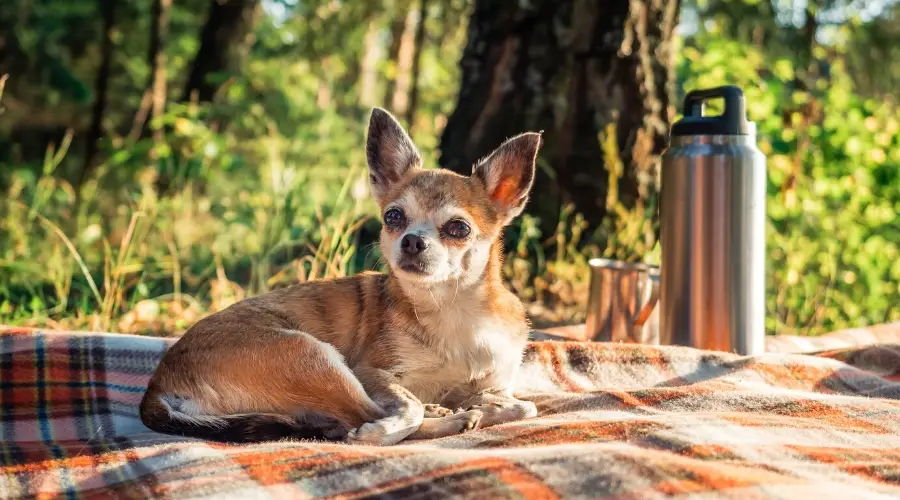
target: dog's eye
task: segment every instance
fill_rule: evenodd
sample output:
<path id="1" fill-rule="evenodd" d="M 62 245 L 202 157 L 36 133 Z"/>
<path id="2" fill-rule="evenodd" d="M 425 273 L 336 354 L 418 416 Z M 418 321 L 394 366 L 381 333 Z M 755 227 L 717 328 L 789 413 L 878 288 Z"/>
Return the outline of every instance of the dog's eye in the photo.
<path id="1" fill-rule="evenodd" d="M 467 223 L 461 220 L 455 219 L 445 223 L 442 231 L 445 235 L 455 239 L 462 239 L 467 237 L 470 233 L 470 228 Z"/>
<path id="2" fill-rule="evenodd" d="M 391 208 L 384 214 L 383 219 L 385 225 L 391 228 L 397 228 L 405 225 L 406 219 L 403 211 L 398 208 Z"/>

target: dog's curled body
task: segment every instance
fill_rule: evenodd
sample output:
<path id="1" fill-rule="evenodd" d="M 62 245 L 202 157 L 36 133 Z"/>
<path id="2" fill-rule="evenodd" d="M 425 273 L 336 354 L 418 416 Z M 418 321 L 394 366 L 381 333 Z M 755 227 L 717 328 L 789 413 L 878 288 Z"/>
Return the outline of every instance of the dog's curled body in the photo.
<path id="1" fill-rule="evenodd" d="M 141 419 L 151 430 L 230 442 L 269 440 L 287 437 L 324 437 L 368 444 L 393 444 L 406 439 L 434 438 L 536 415 L 535 406 L 511 396 L 529 328 L 522 303 L 501 284 L 501 229 L 521 211 L 533 179 L 534 159 L 541 140 L 539 134 L 525 134 L 509 140 L 475 167 L 472 177 L 420 168 L 420 156 L 404 131 L 388 113 L 375 109 L 370 122 L 367 149 L 372 187 L 385 221 L 380 244 L 389 268 L 387 274 L 365 273 L 352 277 L 303 283 L 243 300 L 196 323 L 166 352 L 141 403 Z"/>

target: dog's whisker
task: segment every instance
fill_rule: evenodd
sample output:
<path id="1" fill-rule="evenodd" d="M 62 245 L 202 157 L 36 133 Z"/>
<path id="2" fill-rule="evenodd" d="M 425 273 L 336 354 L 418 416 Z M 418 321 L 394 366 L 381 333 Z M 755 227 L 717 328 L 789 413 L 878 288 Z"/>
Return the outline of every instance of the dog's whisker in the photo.
<path id="1" fill-rule="evenodd" d="M 439 312 L 443 311 L 439 302 L 434 295 L 433 290 L 429 287 L 427 290 L 431 298 L 435 305 L 438 309 L 438 313 Z"/>
<path id="2" fill-rule="evenodd" d="M 410 302 L 412 305 L 413 310 L 416 318 L 419 323 L 422 324 L 422 322 L 417 312 L 415 304 L 415 300 L 411 300 Z"/>
<path id="3" fill-rule="evenodd" d="M 368 245 L 367 244 L 368 250 L 363 260 L 363 262 L 367 261 L 371 254 L 375 249 L 377 246 L 377 242 L 374 242 Z M 383 259 L 383 256 L 381 256 L 376 260 L 376 265 L 380 264 Z"/>

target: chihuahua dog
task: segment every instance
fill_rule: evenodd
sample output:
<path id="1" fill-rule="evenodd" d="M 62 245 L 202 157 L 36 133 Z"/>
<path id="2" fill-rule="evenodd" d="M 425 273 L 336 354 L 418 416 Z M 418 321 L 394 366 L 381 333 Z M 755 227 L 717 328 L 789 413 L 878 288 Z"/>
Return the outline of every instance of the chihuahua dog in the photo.
<path id="1" fill-rule="evenodd" d="M 537 415 L 535 404 L 514 398 L 512 392 L 527 339 L 528 324 L 522 303 L 501 282 L 501 232 L 523 210 L 535 175 L 535 159 L 542 141 L 541 133 L 526 133 L 509 139 L 474 166 L 470 177 L 440 169 L 423 169 L 420 154 L 403 128 L 387 111 L 375 108 L 370 117 L 366 148 L 370 184 L 384 221 L 379 244 L 389 268 L 386 274 L 366 273 L 347 278 L 308 282 L 245 299 L 196 323 L 166 353 L 151 380 L 139 410 L 143 423 L 152 430 L 225 442 L 263 441 L 292 437 L 323 437 L 357 444 L 390 445 L 405 440 L 437 438 Z"/>

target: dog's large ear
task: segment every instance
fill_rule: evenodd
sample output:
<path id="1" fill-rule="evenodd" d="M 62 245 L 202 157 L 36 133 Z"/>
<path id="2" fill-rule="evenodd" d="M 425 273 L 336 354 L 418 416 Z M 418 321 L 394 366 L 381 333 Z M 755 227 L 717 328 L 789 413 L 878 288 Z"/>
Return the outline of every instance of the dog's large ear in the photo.
<path id="1" fill-rule="evenodd" d="M 407 133 L 394 117 L 386 110 L 379 108 L 374 108 L 371 114 L 368 130 L 366 149 L 371 185 L 375 196 L 379 203 L 383 203 L 383 198 L 389 191 L 391 187 L 421 165 L 421 156 Z"/>
<path id="2" fill-rule="evenodd" d="M 488 156 L 477 163 L 474 168 L 473 175 L 484 183 L 489 196 L 506 224 L 520 214 L 523 210 L 535 177 L 535 164 L 538 151 L 542 143 L 542 133 L 527 132 L 507 140 Z"/>

